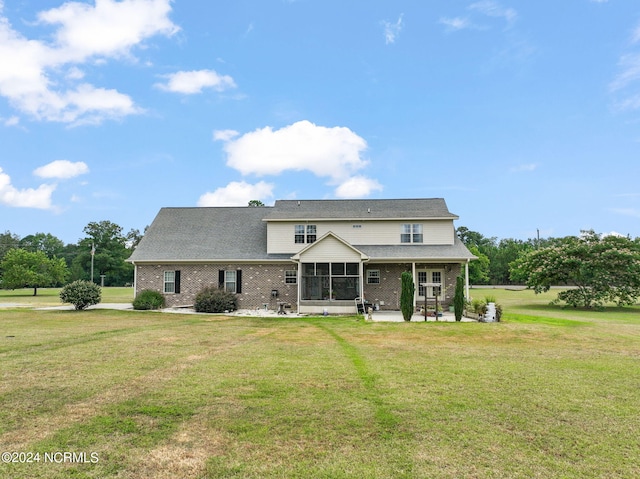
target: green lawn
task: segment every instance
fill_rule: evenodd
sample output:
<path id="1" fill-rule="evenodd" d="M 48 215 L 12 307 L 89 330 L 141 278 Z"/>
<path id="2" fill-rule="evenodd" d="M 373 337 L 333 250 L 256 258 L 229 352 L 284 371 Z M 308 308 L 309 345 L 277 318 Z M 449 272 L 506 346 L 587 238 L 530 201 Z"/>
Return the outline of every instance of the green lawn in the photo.
<path id="1" fill-rule="evenodd" d="M 546 306 L 547 300 L 521 292 L 473 289 L 473 297 L 496 296 L 506 309 L 503 323 L 369 323 L 353 318 L 223 318 L 215 316 L 126 311 L 35 311 L 28 309 L 0 309 L 0 450 L 39 454 L 40 463 L 0 464 L 1 478 L 572 478 L 640 478 L 640 307 L 589 312 Z M 63 452 L 80 454 L 63 462 Z"/>
<path id="2" fill-rule="evenodd" d="M 33 296 L 33 288 L 27 288 L 29 289 L 5 290 L 0 289 L 0 306 L 4 303 L 12 303 L 21 305 L 23 307 L 34 307 L 57 306 L 62 304 L 60 300 L 59 295 L 61 288 L 38 288 L 36 296 Z M 102 303 L 128 303 L 132 302 L 134 297 L 133 288 L 119 287 L 104 287 L 102 290 Z"/>

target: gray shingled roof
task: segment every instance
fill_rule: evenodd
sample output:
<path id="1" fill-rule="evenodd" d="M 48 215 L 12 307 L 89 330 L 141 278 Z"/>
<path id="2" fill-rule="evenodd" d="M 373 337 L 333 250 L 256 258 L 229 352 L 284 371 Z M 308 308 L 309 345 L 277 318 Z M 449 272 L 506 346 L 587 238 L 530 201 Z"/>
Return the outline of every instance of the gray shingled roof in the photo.
<path id="1" fill-rule="evenodd" d="M 368 219 L 372 218 L 401 219 L 436 218 L 448 218 L 457 219 L 458 217 L 449 211 L 444 199 L 440 198 L 432 198 L 430 199 L 368 199 L 346 200 L 278 200 L 267 216 L 267 220 L 287 220 L 312 218 L 317 219 Z"/>
<path id="2" fill-rule="evenodd" d="M 287 258 L 291 255 L 268 256 L 266 250 L 266 223 L 261 221 L 272 208 L 266 207 L 197 207 L 195 208 L 162 208 L 146 232 L 142 240 L 133 253 L 129 260 L 134 262 L 139 261 L 194 261 L 217 260 L 253 260 Z"/>
<path id="3" fill-rule="evenodd" d="M 291 254 L 267 254 L 267 220 L 341 218 L 423 218 L 458 218 L 449 212 L 443 199 L 417 200 L 300 200 L 300 207 L 297 200 L 278 200 L 274 207 L 230 207 L 162 208 L 146 232 L 142 240 L 128 261 L 137 262 L 239 261 L 290 260 Z M 378 259 L 420 259 L 424 258 L 461 260 L 474 258 L 457 238 L 456 243 L 448 246 L 410 245 L 384 246 L 355 246 L 369 256 L 372 262 Z"/>
<path id="4" fill-rule="evenodd" d="M 426 258 L 434 260 L 451 260 L 460 261 L 478 259 L 471 253 L 457 236 L 453 245 L 423 245 L 419 244 L 401 245 L 364 245 L 360 246 L 354 245 L 355 248 L 369 256 L 371 262 L 383 260 L 399 260 L 422 259 Z"/>

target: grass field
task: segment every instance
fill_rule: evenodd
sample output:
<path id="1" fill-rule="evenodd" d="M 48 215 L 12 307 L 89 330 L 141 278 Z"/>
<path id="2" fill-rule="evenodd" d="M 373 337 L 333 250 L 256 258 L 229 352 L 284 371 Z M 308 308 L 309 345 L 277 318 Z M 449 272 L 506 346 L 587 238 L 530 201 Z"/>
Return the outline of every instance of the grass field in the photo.
<path id="1" fill-rule="evenodd" d="M 640 307 L 590 312 L 547 306 L 553 294 L 540 297 L 528 291 L 473 290 L 473 297 L 496 296 L 506 309 L 503 323 L 368 323 L 354 318 L 245 318 L 129 311 L 36 311 L 25 308 L 0 309 L 0 451 L 21 452 L 8 458 L 17 462 L 0 464 L 0 478 L 561 478 L 640 478 Z M 21 303 L 1 293 L 0 303 Z"/>

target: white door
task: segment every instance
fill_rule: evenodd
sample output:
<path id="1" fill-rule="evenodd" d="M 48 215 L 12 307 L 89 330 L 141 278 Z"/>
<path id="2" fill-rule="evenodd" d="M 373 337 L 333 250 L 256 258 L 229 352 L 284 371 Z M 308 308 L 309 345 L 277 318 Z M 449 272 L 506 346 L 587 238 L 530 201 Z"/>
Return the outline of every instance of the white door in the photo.
<path id="1" fill-rule="evenodd" d="M 444 278 L 444 274 L 443 270 L 416 270 L 417 278 L 418 288 L 418 294 L 417 299 L 424 301 L 426 291 L 427 299 L 434 299 L 434 286 L 424 286 L 425 283 L 435 284 L 434 283 L 440 284 L 439 290 L 438 299 L 442 300 L 444 296 L 444 290 L 445 286 L 443 282 Z"/>

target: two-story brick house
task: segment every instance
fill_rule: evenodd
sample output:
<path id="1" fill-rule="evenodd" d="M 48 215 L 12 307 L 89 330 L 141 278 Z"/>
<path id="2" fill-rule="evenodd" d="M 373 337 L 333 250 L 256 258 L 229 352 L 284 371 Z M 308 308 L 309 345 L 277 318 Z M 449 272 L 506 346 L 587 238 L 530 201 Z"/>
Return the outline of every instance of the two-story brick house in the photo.
<path id="1" fill-rule="evenodd" d="M 399 310 L 400 292 L 400 277 L 403 271 L 411 271 L 416 283 L 416 303 L 421 303 L 439 291 L 439 300 L 446 305 L 452 302 L 456 278 L 474 257 L 456 236 L 454 225 L 457 216 L 449 212 L 444 199 L 346 200 L 279 200 L 271 207 L 162 208 L 129 260 L 135 265 L 135 292 L 150 289 L 161 291 L 171 307 L 192 305 L 196 294 L 206 286 L 215 285 L 237 293 L 240 308 L 276 308 L 279 302 L 285 302 L 301 313 L 351 313 L 355 311 L 354 297 L 362 297 L 383 310 Z"/>

